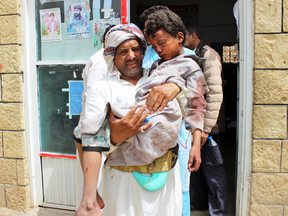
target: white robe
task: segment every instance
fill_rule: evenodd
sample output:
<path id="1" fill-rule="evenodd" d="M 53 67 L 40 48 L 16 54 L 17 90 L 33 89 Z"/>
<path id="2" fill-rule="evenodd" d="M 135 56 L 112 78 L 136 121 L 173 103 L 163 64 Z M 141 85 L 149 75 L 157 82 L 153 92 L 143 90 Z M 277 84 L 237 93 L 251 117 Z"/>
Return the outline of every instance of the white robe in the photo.
<path id="1" fill-rule="evenodd" d="M 144 189 L 140 186 L 133 176 L 133 174 L 128 172 L 123 172 L 112 168 L 106 165 L 101 172 L 103 172 L 102 181 L 104 183 L 103 192 L 103 199 L 105 203 L 105 206 L 103 210 L 103 216 L 182 216 L 182 195 L 179 164 L 178 160 L 174 168 L 168 171 L 167 182 L 161 189 L 152 192 Z"/>

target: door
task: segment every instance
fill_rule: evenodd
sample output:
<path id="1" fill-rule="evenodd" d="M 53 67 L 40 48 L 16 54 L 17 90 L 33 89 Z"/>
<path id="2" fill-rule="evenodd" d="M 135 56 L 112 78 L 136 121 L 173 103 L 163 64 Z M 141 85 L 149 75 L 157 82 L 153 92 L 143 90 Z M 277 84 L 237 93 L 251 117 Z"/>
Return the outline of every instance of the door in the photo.
<path id="1" fill-rule="evenodd" d="M 35 4 L 28 1 L 25 2 L 24 9 L 27 15 L 26 26 L 30 26 L 31 30 L 35 35 L 25 32 L 26 47 L 31 43 L 31 50 L 26 48 L 25 55 L 31 70 L 28 70 L 33 80 L 27 75 L 27 84 L 30 80 L 32 86 L 26 86 L 28 96 L 32 95 L 33 102 L 27 102 L 28 114 L 28 138 L 34 145 L 29 148 L 32 155 L 33 151 L 38 156 L 30 156 L 34 161 L 30 162 L 30 166 L 39 166 L 39 171 L 35 171 L 35 175 L 33 180 L 41 192 L 32 192 L 33 203 L 41 206 L 75 210 L 76 202 L 76 152 L 72 133 L 78 123 L 81 110 L 81 96 L 83 88 L 82 77 L 82 71 L 88 59 L 102 47 L 101 39 L 107 24 L 116 23 L 123 21 L 127 22 L 127 1 L 109 0 L 35 0 Z M 30 109 L 34 110 L 34 118 Z M 34 11 L 33 17 L 29 12 Z M 33 35 L 34 39 L 28 38 Z M 33 90 L 37 92 L 35 96 Z"/>

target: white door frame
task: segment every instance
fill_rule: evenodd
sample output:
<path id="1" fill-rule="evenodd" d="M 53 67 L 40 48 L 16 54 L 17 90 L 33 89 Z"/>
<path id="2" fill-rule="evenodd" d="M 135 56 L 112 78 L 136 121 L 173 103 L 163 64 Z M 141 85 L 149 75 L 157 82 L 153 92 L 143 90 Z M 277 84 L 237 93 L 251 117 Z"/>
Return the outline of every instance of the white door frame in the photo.
<path id="1" fill-rule="evenodd" d="M 239 85 L 239 98 L 238 121 L 238 143 L 237 184 L 236 207 L 236 216 L 249 216 L 250 204 L 251 175 L 252 139 L 252 121 L 253 99 L 253 73 L 254 51 L 254 12 L 253 8 L 254 8 L 253 0 L 239 0 L 239 52 Z"/>
<path id="2" fill-rule="evenodd" d="M 239 66 L 240 70 L 239 75 L 239 89 L 240 95 L 239 100 L 238 143 L 238 159 L 236 212 L 236 216 L 249 215 L 251 179 L 251 160 L 252 132 L 253 87 L 252 79 L 253 75 L 254 47 L 254 21 L 253 17 L 254 13 L 253 0 L 240 0 L 239 5 L 240 22 L 239 41 L 240 59 Z M 24 99 L 25 115 L 26 137 L 26 142 L 28 150 L 29 170 L 30 179 L 31 203 L 33 207 L 43 204 L 43 200 L 41 174 L 41 166 L 39 154 L 40 152 L 39 127 L 38 112 L 37 80 L 36 67 L 36 48 L 35 15 L 35 5 L 34 1 L 28 0 L 23 0 L 23 47 L 24 51 L 23 60 L 24 82 Z M 128 21 L 130 21 L 130 0 L 127 0 L 128 11 Z"/>
<path id="3" fill-rule="evenodd" d="M 37 77 L 36 70 L 36 40 L 35 17 L 35 1 L 27 0 L 23 0 L 22 4 L 23 11 L 22 15 L 23 23 L 23 47 L 24 53 L 23 57 L 24 91 L 24 98 L 25 120 L 26 139 L 26 143 L 28 151 L 29 171 L 30 182 L 31 200 L 31 207 L 36 207 L 43 203 L 42 183 L 41 172 L 41 165 L 39 153 L 40 153 L 39 125 L 38 100 Z"/>

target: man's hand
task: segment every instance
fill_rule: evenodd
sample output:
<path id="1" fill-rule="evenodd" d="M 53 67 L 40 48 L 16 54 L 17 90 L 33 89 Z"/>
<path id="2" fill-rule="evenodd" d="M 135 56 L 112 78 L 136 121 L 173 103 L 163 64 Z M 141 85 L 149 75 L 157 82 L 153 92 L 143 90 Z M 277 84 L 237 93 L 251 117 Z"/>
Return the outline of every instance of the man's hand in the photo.
<path id="1" fill-rule="evenodd" d="M 137 107 L 138 109 L 138 104 L 137 104 L 132 107 L 132 109 L 127 113 L 128 114 L 121 119 L 116 119 L 112 111 L 110 109 L 109 116 L 109 122 L 111 133 L 110 138 L 110 142 L 113 144 L 117 144 L 122 142 L 128 138 L 140 132 L 142 132 L 141 131 L 140 127 L 149 113 L 149 110 L 148 110 L 146 105 L 142 106 L 136 113 Z M 148 128 L 152 126 L 152 125 L 151 121 L 149 124 L 149 122 L 145 125 L 141 127 L 144 131 L 148 129 Z"/>
<path id="2" fill-rule="evenodd" d="M 158 112 L 161 112 L 165 107 L 167 103 L 176 97 L 176 95 L 180 93 L 181 89 L 174 83 L 167 83 L 162 85 L 156 86 L 154 86 L 150 92 L 146 97 L 147 99 L 146 103 L 147 107 L 151 112 L 152 114 L 158 110 Z"/>
<path id="3" fill-rule="evenodd" d="M 193 148 L 193 146 L 190 150 L 189 158 L 188 163 L 188 171 L 191 172 L 198 171 L 201 164 L 201 157 L 200 148 L 198 147 Z"/>
<path id="4" fill-rule="evenodd" d="M 209 133 L 203 132 L 202 131 L 201 138 L 201 143 L 200 148 L 204 147 L 203 146 L 206 142 L 209 135 Z"/>
<path id="5" fill-rule="evenodd" d="M 75 214 L 75 216 L 102 216 L 102 212 L 100 208 L 96 202 L 96 200 L 94 200 L 94 202 L 90 205 L 82 200 L 82 202 Z"/>

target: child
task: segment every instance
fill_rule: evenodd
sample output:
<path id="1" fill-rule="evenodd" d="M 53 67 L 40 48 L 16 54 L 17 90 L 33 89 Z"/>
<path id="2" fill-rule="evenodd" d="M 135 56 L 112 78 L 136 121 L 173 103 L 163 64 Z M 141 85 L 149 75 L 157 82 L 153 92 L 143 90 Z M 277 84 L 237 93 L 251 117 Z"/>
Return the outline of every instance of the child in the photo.
<path id="1" fill-rule="evenodd" d="M 166 107 L 161 112 L 148 115 L 149 122 L 154 124 L 146 132 L 135 135 L 137 138 L 127 140 L 121 144 L 121 148 L 117 148 L 109 157 L 106 164 L 111 165 L 129 166 L 147 164 L 152 162 L 151 158 L 155 159 L 156 156 L 160 157 L 176 143 L 177 138 L 180 128 L 182 115 L 179 111 L 179 103 L 186 122 L 193 132 L 193 146 L 190 155 L 188 167 L 189 171 L 194 171 L 193 162 L 195 152 L 197 152 L 197 156 L 200 157 L 200 147 L 201 133 L 203 127 L 206 102 L 203 95 L 207 92 L 206 84 L 201 69 L 192 58 L 196 56 L 184 55 L 183 46 L 185 39 L 185 27 L 179 16 L 169 10 L 160 10 L 150 15 L 147 21 L 145 31 L 146 36 L 161 59 L 155 62 L 150 70 L 150 75 L 146 83 L 142 85 L 136 94 L 136 100 L 139 105 L 144 105 L 146 96 L 154 86 L 169 82 L 176 83 L 182 89 L 186 89 L 186 95 L 177 95 L 178 103 L 175 99 L 167 103 Z M 127 105 L 126 109 L 120 109 L 111 103 L 112 112 L 117 116 L 121 118 L 126 114 L 130 107 Z M 130 155 L 132 158 L 136 156 L 138 161 L 120 161 L 121 155 Z M 151 149 L 150 154 L 147 158 L 147 150 L 145 155 L 141 154 L 141 149 L 150 147 L 151 143 L 155 146 Z M 165 139 L 165 144 L 158 145 L 163 141 Z"/>
<path id="2" fill-rule="evenodd" d="M 188 165 L 189 171 L 194 171 L 196 167 L 192 167 L 193 159 L 195 152 L 200 155 L 200 151 L 201 131 L 203 130 L 204 116 L 204 109 L 206 105 L 206 102 L 203 96 L 206 93 L 207 89 L 203 75 L 201 70 L 192 59 L 193 56 L 185 55 L 183 49 L 183 45 L 185 41 L 185 36 L 186 30 L 184 25 L 179 16 L 169 10 L 160 10 L 149 15 L 145 27 L 145 34 L 150 43 L 161 59 L 155 62 L 150 70 L 150 75 L 146 83 L 141 87 L 136 95 L 136 100 L 139 101 L 145 96 L 154 85 L 163 82 L 176 82 L 182 89 L 186 87 L 188 88 L 188 105 L 186 100 L 178 100 L 182 111 L 184 114 L 186 123 L 188 123 L 193 132 L 193 146 L 191 150 Z"/>

